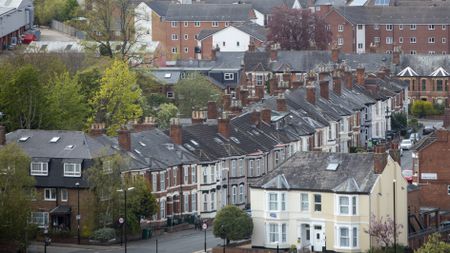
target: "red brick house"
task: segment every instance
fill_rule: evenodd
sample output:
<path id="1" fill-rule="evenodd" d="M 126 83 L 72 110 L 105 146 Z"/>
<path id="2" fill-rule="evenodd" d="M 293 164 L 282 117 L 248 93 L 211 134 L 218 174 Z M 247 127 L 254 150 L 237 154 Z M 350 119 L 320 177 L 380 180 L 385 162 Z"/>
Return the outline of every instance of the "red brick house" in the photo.
<path id="1" fill-rule="evenodd" d="M 399 46 L 404 54 L 448 54 L 450 51 L 449 42 L 449 28 L 448 14 L 450 11 L 450 7 L 424 7 L 418 8 L 414 6 L 404 6 L 402 7 L 340 7 L 332 8 L 324 17 L 332 34 L 332 41 L 338 45 L 345 52 L 367 53 L 365 52 L 392 53 L 395 46 Z"/>
<path id="2" fill-rule="evenodd" d="M 251 5 L 243 4 L 205 4 L 201 3 L 195 4 L 175 4 L 168 1 L 155 1 L 150 3 L 150 7 L 152 10 L 152 39 L 161 43 L 166 55 L 166 59 L 195 59 L 200 50 L 197 46 L 197 36 L 202 30 L 209 29 L 221 29 L 229 26 L 234 23 L 242 23 L 256 18 Z"/>

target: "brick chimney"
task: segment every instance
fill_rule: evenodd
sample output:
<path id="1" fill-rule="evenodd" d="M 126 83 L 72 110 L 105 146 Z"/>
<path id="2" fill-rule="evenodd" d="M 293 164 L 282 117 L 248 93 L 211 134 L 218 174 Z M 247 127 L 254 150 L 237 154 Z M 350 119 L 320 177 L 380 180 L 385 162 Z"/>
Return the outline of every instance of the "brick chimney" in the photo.
<path id="1" fill-rule="evenodd" d="M 191 118 L 192 124 L 201 124 L 206 120 L 207 116 L 207 112 L 200 110 L 193 110 L 192 112 L 192 116 Z"/>
<path id="2" fill-rule="evenodd" d="M 244 107 L 248 105 L 248 101 L 249 91 L 246 89 L 240 89 L 239 92 L 239 96 L 241 103 L 242 106 Z"/>
<path id="3" fill-rule="evenodd" d="M 356 71 L 357 79 L 357 83 L 360 85 L 364 85 L 365 79 L 365 68 L 360 66 L 358 67 L 357 67 Z"/>
<path id="4" fill-rule="evenodd" d="M 264 90 L 265 86 L 261 85 L 256 85 L 255 88 L 256 92 L 256 96 L 259 100 L 263 98 L 264 96 L 264 92 L 265 92 Z"/>
<path id="5" fill-rule="evenodd" d="M 387 162 L 387 155 L 384 144 L 380 144 L 376 146 L 375 145 L 374 160 L 374 172 L 377 174 L 381 174 L 386 166 Z"/>
<path id="6" fill-rule="evenodd" d="M 333 91 L 336 95 L 341 96 L 342 94 L 342 88 L 340 75 L 334 75 L 333 78 Z"/>
<path id="7" fill-rule="evenodd" d="M 225 111 L 229 111 L 231 106 L 231 94 L 225 94 L 222 96 L 223 102 L 223 110 Z"/>
<path id="8" fill-rule="evenodd" d="M 0 126 L 0 146 L 5 145 L 6 143 L 6 130 L 5 126 L 1 125 Z"/>
<path id="9" fill-rule="evenodd" d="M 353 88 L 353 77 L 351 72 L 349 71 L 345 71 L 344 74 L 344 79 L 346 88 L 350 90 Z"/>
<path id="10" fill-rule="evenodd" d="M 138 132 L 147 131 L 153 129 L 156 125 L 155 121 L 153 117 L 145 117 L 143 121 L 141 123 L 135 122 L 133 125 L 134 132 Z"/>
<path id="11" fill-rule="evenodd" d="M 131 137 L 130 130 L 121 128 L 123 129 L 118 130 L 118 141 L 120 148 L 127 151 L 131 151 Z"/>
<path id="12" fill-rule="evenodd" d="M 104 134 L 106 134 L 105 124 L 103 123 L 93 123 L 89 131 L 89 135 L 94 136 L 100 136 Z"/>
<path id="13" fill-rule="evenodd" d="M 170 121 L 170 127 L 169 134 L 172 141 L 176 144 L 182 145 L 182 128 L 180 124 L 180 122 L 178 118 L 172 118 Z"/>
<path id="14" fill-rule="evenodd" d="M 285 93 L 279 93 L 277 97 L 277 101 L 276 99 L 277 105 L 277 111 L 282 112 L 287 112 L 287 105 L 286 100 L 284 94 Z"/>
<path id="15" fill-rule="evenodd" d="M 226 116 L 221 118 L 218 121 L 218 133 L 222 135 L 225 138 L 229 138 L 230 136 L 230 121 Z"/>
<path id="16" fill-rule="evenodd" d="M 269 87 L 270 95 L 275 95 L 275 91 L 277 90 L 277 79 L 274 77 L 272 77 L 269 81 Z"/>
<path id="17" fill-rule="evenodd" d="M 218 115 L 217 107 L 217 103 L 214 101 L 208 101 L 207 108 L 207 119 L 217 119 Z"/>
<path id="18" fill-rule="evenodd" d="M 277 61 L 278 51 L 278 49 L 277 48 L 272 46 L 270 50 L 270 61 Z"/>
<path id="19" fill-rule="evenodd" d="M 255 52 L 256 50 L 256 45 L 252 42 L 250 42 L 248 46 L 248 51 L 251 52 Z"/>
<path id="20" fill-rule="evenodd" d="M 400 145 L 396 142 L 391 142 L 389 153 L 393 160 L 396 162 L 400 165 L 401 165 L 401 156 L 399 146 Z"/>
<path id="21" fill-rule="evenodd" d="M 265 108 L 261 111 L 261 120 L 266 123 L 269 124 L 271 124 L 271 109 Z"/>
<path id="22" fill-rule="evenodd" d="M 259 110 L 255 110 L 251 112 L 251 122 L 253 125 L 257 125 L 259 124 L 261 112 Z"/>
<path id="23" fill-rule="evenodd" d="M 450 108 L 446 107 L 444 111 L 443 126 L 444 128 L 449 129 L 450 127 Z"/>
<path id="24" fill-rule="evenodd" d="M 329 81 L 327 80 L 320 80 L 319 84 L 320 86 L 320 96 L 325 99 L 328 100 L 329 100 Z"/>
<path id="25" fill-rule="evenodd" d="M 309 86 L 306 86 L 306 98 L 308 102 L 314 105 L 315 105 L 316 97 L 315 90 L 315 86 L 311 85 L 307 85 Z"/>
<path id="26" fill-rule="evenodd" d="M 392 64 L 397 65 L 401 64 L 400 63 L 400 50 L 397 48 L 395 48 L 393 52 L 392 59 Z"/>
<path id="27" fill-rule="evenodd" d="M 217 59 L 217 53 L 219 50 L 219 48 L 213 48 L 211 51 L 211 60 L 214 61 Z"/>
<path id="28" fill-rule="evenodd" d="M 340 62 L 339 61 L 340 48 L 338 47 L 333 47 L 331 50 L 331 58 L 332 62 L 336 63 Z"/>
<path id="29" fill-rule="evenodd" d="M 386 75 L 385 71 L 381 70 L 376 73 L 377 77 L 384 80 Z"/>

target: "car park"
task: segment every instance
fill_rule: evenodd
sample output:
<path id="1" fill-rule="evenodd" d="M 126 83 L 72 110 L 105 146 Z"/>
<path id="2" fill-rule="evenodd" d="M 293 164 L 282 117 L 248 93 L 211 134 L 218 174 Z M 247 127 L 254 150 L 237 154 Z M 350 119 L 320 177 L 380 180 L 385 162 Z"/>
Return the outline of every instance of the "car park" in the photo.
<path id="1" fill-rule="evenodd" d="M 412 148 L 413 144 L 413 142 L 409 139 L 403 139 L 400 144 L 400 148 L 404 150 L 408 150 Z"/>

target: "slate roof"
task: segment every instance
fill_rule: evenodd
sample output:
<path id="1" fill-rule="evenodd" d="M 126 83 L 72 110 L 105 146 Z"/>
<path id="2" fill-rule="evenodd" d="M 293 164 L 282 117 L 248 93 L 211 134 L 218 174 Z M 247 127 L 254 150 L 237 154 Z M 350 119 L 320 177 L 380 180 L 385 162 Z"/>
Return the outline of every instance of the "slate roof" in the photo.
<path id="1" fill-rule="evenodd" d="M 270 71 L 269 62 L 269 56 L 268 52 L 263 51 L 263 52 L 258 51 L 252 52 L 246 51 L 243 59 L 244 61 L 244 67 L 245 71 L 261 71 L 265 72 L 266 71 Z"/>
<path id="2" fill-rule="evenodd" d="M 296 190 L 317 191 L 343 193 L 352 193 L 369 194 L 379 175 L 375 174 L 373 169 L 374 165 L 374 154 L 370 153 L 358 153 L 354 154 L 346 153 L 299 152 L 297 152 L 278 167 L 251 185 L 252 188 L 273 189 L 283 189 Z M 335 171 L 331 170 L 327 170 L 329 163 L 338 163 L 339 165 Z M 286 182 L 280 185 L 274 179 L 280 178 Z"/>
<path id="3" fill-rule="evenodd" d="M 173 85 L 177 83 L 180 79 L 181 71 L 175 70 L 174 70 L 155 69 L 148 73 L 160 83 L 163 84 L 169 84 Z"/>
<path id="4" fill-rule="evenodd" d="M 435 142 L 437 140 L 436 131 L 433 132 L 427 136 L 426 136 L 420 140 L 413 146 L 412 150 L 415 151 L 421 151 L 421 150 Z"/>
<path id="5" fill-rule="evenodd" d="M 79 131 L 49 130 L 39 130 L 19 129 L 6 135 L 7 142 L 16 142 L 31 158 L 50 158 L 73 159 L 93 159 L 104 155 L 113 153 L 113 149 L 102 144 L 83 132 Z M 54 137 L 60 137 L 56 142 L 52 143 L 49 141 Z M 19 139 L 26 136 L 30 137 L 25 141 L 19 141 Z M 68 148 L 69 145 L 73 145 L 72 149 Z"/>
<path id="6" fill-rule="evenodd" d="M 434 7 L 424 7 L 418 8 L 414 6 L 410 6 L 406 7 L 402 6 L 392 7 L 370 7 L 353 6 L 349 7 L 337 7 L 336 11 L 346 18 L 351 24 L 419 24 L 450 24 L 450 16 L 447 14 L 450 13 L 450 6 Z"/>
<path id="7" fill-rule="evenodd" d="M 399 69 L 397 73 L 405 69 L 405 68 L 410 67 L 419 76 L 429 76 L 435 71 L 440 68 L 443 68 L 446 72 L 450 72 L 450 57 L 447 55 L 434 55 L 424 54 L 420 55 L 400 54 L 400 64 Z"/>
<path id="8" fill-rule="evenodd" d="M 168 21 L 246 21 L 250 19 L 250 14 L 252 11 L 251 5 L 245 4 L 206 4 L 202 3 L 194 4 L 177 4 L 158 1 L 154 1 L 149 4 L 151 9 L 155 11 L 159 16 L 163 17 Z"/>
<path id="9" fill-rule="evenodd" d="M 251 4 L 254 9 L 264 14 L 271 14 L 273 8 L 285 5 L 289 7 L 292 7 L 295 1 L 296 0 L 205 0 L 206 3 L 212 3 L 233 4 L 239 4 L 237 3 Z M 301 1 L 299 2 L 303 2 L 305 1 Z"/>
<path id="10" fill-rule="evenodd" d="M 229 69 L 239 70 L 243 61 L 244 52 L 216 52 L 216 61 L 208 60 L 181 60 L 177 61 L 174 67 L 181 69 L 200 70 L 225 70 L 223 69 L 231 70 Z M 159 69 L 164 69 L 163 67 Z"/>
<path id="11" fill-rule="evenodd" d="M 223 30 L 221 29 L 203 29 L 205 30 L 201 30 L 197 37 L 197 40 L 201 40 L 200 41 L 212 35 L 217 32 Z"/>
<path id="12" fill-rule="evenodd" d="M 254 38 L 258 39 L 258 40 L 263 42 L 267 40 L 266 39 L 267 30 L 263 27 L 253 22 L 249 21 L 242 23 L 232 24 L 230 27 L 233 27 L 249 35 Z M 229 29 L 229 27 L 226 27 L 222 29 L 208 29 L 202 30 L 199 34 L 197 38 L 198 40 L 202 40 L 220 31 L 227 29 Z"/>

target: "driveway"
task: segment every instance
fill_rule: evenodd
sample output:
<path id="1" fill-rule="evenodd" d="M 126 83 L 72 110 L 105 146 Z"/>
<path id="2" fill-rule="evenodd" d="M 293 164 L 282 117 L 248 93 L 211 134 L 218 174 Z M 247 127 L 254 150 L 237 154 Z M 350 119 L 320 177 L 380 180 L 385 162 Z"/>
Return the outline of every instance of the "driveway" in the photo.
<path id="1" fill-rule="evenodd" d="M 53 41 L 72 42 L 78 41 L 76 38 L 64 33 L 58 31 L 43 27 L 40 27 L 41 35 L 40 41 Z"/>
<path id="2" fill-rule="evenodd" d="M 182 253 L 203 252 L 205 239 L 205 235 L 204 231 L 194 230 L 185 230 L 179 232 L 171 233 L 167 233 L 160 236 L 151 238 L 152 239 L 130 242 L 128 244 L 127 251 L 130 253 L 151 253 L 156 252 L 156 239 L 158 239 L 158 253 Z M 107 246 L 101 246 L 64 244 L 53 244 L 47 247 L 47 253 L 64 253 L 103 252 L 120 253 L 124 252 L 124 248 L 119 245 Z M 206 234 L 207 250 L 222 243 L 222 239 L 213 237 L 212 230 L 211 228 L 207 230 Z M 40 253 L 44 252 L 44 248 L 42 244 L 34 244 L 29 247 L 29 253 Z"/>

